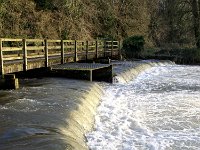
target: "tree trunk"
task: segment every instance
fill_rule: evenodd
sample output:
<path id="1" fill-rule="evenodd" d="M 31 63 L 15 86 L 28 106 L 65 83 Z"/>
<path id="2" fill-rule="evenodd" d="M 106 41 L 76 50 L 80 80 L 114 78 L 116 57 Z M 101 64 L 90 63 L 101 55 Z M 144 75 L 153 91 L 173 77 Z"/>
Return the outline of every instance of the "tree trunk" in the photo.
<path id="1" fill-rule="evenodd" d="M 197 48 L 200 48 L 200 34 L 199 19 L 199 15 L 200 17 L 199 10 L 200 6 L 198 5 L 200 2 L 200 0 L 192 0 L 192 10 L 194 21 L 194 29 L 196 44 Z"/>

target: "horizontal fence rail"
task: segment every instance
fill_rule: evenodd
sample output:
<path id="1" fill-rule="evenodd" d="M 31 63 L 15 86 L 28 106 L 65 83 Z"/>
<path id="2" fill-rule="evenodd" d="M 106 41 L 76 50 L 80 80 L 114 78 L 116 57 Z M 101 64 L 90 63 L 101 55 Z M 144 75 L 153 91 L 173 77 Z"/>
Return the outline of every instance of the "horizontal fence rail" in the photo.
<path id="1" fill-rule="evenodd" d="M 75 62 L 81 60 L 96 59 L 100 57 L 108 57 L 112 58 L 120 55 L 120 41 L 109 41 L 97 40 L 93 41 L 73 40 L 60 40 L 38 39 L 16 39 L 0 38 L 0 73 L 1 75 L 18 71 L 26 71 L 30 69 L 38 68 L 43 67 L 47 67 L 52 65 L 63 64 L 70 61 L 67 59 L 71 58 L 71 62 Z M 36 65 L 31 65 L 34 67 L 30 67 L 29 64 L 32 63 L 40 62 L 42 61 L 44 65 L 39 67 Z M 21 70 L 16 68 L 16 65 L 22 65 Z M 15 68 L 13 71 L 11 67 L 9 68 L 12 64 Z M 53 61 L 57 59 L 58 61 Z"/>

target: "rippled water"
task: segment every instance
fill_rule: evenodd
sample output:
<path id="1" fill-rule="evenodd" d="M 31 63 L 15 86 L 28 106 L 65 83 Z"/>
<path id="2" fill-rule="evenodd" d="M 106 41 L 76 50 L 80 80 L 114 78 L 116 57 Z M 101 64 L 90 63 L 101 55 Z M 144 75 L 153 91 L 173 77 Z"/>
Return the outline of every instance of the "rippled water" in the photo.
<path id="1" fill-rule="evenodd" d="M 88 149 L 85 140 L 84 133 L 91 128 L 92 124 L 91 119 L 95 112 L 95 103 L 100 95 L 98 87 L 96 84 L 89 82 L 74 80 L 70 80 L 62 78 L 45 78 L 41 79 L 33 79 L 23 80 L 22 87 L 18 90 L 0 91 L 0 150 L 75 150 L 83 150 Z"/>
<path id="2" fill-rule="evenodd" d="M 106 87 L 106 93 L 102 100 L 102 102 L 98 109 L 98 114 L 96 117 L 96 124 L 93 132 L 87 134 L 88 144 L 92 150 L 195 150 L 200 149 L 200 66 L 189 66 L 167 65 L 165 66 L 157 66 L 142 73 L 134 80 L 128 83 L 118 83 L 114 85 Z"/>

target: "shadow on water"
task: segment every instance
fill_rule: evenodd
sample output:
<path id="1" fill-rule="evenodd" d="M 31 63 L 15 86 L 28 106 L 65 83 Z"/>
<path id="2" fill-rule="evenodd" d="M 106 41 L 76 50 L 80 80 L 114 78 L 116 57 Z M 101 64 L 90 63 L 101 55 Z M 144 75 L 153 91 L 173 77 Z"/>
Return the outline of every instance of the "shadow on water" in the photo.
<path id="1" fill-rule="evenodd" d="M 25 150 L 29 149 L 46 150 L 44 149 L 53 150 L 76 149 L 80 150 L 88 149 L 85 140 L 84 133 L 91 127 L 91 119 L 95 112 L 95 106 L 102 92 L 95 83 L 57 78 L 44 78 L 42 79 L 29 79 L 20 81 L 22 86 L 19 90 L 13 91 L 1 91 L 0 94 L 0 143 L 0 150 Z M 95 85 L 95 88 L 90 88 Z"/>

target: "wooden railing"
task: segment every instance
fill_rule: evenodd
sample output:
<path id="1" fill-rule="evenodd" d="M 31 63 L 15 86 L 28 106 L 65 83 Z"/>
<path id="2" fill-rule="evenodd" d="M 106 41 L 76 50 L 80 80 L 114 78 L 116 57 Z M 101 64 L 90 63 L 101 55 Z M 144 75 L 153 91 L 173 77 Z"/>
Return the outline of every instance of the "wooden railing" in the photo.
<path id="1" fill-rule="evenodd" d="M 88 59 L 90 55 L 93 55 L 93 59 L 98 58 L 103 55 L 105 57 L 112 57 L 120 54 L 120 42 L 118 41 L 104 41 L 100 40 L 92 41 L 70 40 L 60 40 L 38 39 L 12 39 L 0 38 L 0 73 L 4 75 L 5 65 L 9 63 L 13 63 L 15 64 L 19 63 L 23 64 L 23 71 L 24 71 L 28 70 L 27 66 L 29 61 L 35 61 L 44 60 L 45 66 L 46 67 L 50 66 L 49 61 L 49 60 L 57 58 L 60 58 L 60 64 L 62 64 L 66 62 L 66 57 L 72 57 L 74 62 L 79 61 L 78 56 L 85 56 L 84 60 Z"/>

